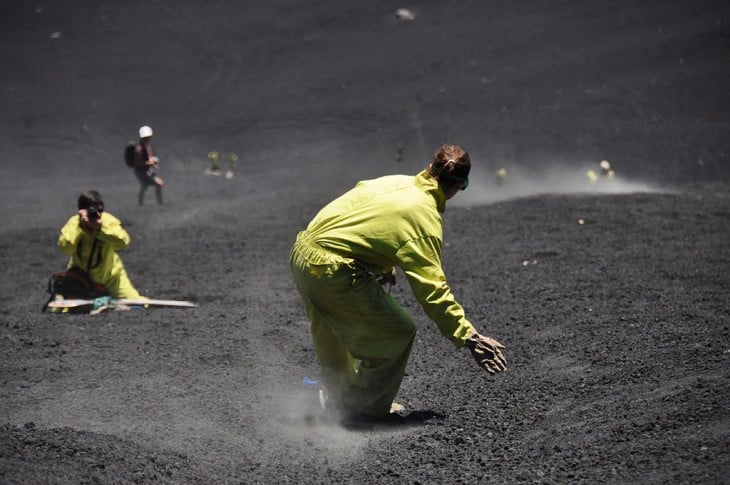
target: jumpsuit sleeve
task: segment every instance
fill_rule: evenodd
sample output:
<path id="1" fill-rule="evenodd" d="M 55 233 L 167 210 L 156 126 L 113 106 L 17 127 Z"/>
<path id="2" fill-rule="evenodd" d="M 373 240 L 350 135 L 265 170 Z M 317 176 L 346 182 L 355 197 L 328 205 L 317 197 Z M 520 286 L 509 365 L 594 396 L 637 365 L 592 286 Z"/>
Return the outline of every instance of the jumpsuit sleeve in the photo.
<path id="1" fill-rule="evenodd" d="M 405 273 L 414 295 L 419 302 L 430 319 L 434 321 L 442 334 L 458 347 L 463 346 L 470 331 L 474 326 L 466 319 L 464 310 L 455 300 L 447 283 L 441 265 L 441 244 L 439 239 L 435 237 L 424 237 L 409 241 L 399 249 L 396 255 L 400 267 Z"/>
<path id="2" fill-rule="evenodd" d="M 82 230 L 78 215 L 73 215 L 62 228 L 60 234 L 57 244 L 62 253 L 70 256 L 74 254 L 75 249 L 82 234 Z"/>
<path id="3" fill-rule="evenodd" d="M 100 230 L 96 233 L 96 238 L 108 244 L 113 250 L 118 251 L 127 248 L 131 241 L 130 237 L 126 231 L 122 226 L 120 221 L 114 217 L 107 217 L 106 212 L 102 217 L 102 224 Z"/>

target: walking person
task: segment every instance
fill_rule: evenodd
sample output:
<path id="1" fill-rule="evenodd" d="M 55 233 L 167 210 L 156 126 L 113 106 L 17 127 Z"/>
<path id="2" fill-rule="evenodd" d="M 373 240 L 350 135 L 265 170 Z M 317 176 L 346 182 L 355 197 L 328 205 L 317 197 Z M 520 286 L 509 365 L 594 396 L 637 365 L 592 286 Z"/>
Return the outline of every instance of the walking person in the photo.
<path id="1" fill-rule="evenodd" d="M 150 126 L 145 125 L 139 128 L 139 140 L 134 150 L 134 169 L 135 175 L 140 184 L 138 196 L 138 203 L 141 207 L 144 203 L 144 196 L 148 187 L 155 186 L 155 194 L 158 204 L 163 204 L 162 191 L 164 180 L 158 175 L 159 165 L 159 158 L 155 156 L 151 141 L 154 132 Z"/>
<path id="2" fill-rule="evenodd" d="M 293 276 L 311 323 L 311 333 L 327 396 L 327 408 L 334 408 L 349 416 L 380 418 L 404 408 L 394 401 L 400 386 L 416 333 L 415 321 L 382 286 L 382 282 L 395 283 L 396 266 L 404 273 L 415 296 L 430 319 L 434 321 L 443 335 L 457 347 L 468 347 L 479 366 L 491 374 L 505 371 L 506 363 L 500 342 L 477 332 L 452 294 L 441 267 L 442 217 L 446 202 L 468 186 L 471 163 L 468 153 L 458 145 L 444 145 L 436 151 L 426 169 L 414 176 L 394 175 L 359 182 L 355 187 L 324 207 L 297 237 L 289 256 Z"/>

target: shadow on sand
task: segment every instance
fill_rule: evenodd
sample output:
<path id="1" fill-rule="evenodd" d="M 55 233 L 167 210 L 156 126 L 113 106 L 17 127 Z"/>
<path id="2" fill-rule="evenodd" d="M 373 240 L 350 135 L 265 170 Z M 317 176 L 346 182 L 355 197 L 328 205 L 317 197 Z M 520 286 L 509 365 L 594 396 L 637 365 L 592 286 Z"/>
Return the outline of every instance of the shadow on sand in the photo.
<path id="1" fill-rule="evenodd" d="M 346 417 L 341 420 L 341 424 L 344 428 L 350 430 L 371 431 L 397 430 L 405 428 L 421 426 L 435 420 L 443 420 L 447 415 L 428 410 L 416 410 L 405 414 L 395 413 L 380 418 L 376 418 L 359 415 Z"/>

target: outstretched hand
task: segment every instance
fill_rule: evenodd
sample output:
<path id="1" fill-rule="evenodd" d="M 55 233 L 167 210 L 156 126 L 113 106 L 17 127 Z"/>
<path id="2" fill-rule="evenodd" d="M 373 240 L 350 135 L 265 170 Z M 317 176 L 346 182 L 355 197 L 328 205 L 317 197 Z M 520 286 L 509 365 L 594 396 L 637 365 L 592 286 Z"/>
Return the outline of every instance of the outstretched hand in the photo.
<path id="1" fill-rule="evenodd" d="M 472 333 L 467 338 L 465 345 L 470 351 L 478 365 L 491 374 L 499 373 L 506 370 L 506 360 L 502 353 L 503 345 L 497 341 L 489 337 L 481 335 L 472 329 Z"/>

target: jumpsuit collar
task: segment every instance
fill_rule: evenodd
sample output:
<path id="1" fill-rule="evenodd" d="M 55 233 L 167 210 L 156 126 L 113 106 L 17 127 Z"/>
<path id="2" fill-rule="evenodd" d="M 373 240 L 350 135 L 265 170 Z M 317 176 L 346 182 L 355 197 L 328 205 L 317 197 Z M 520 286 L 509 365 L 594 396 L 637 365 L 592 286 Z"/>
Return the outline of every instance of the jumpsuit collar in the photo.
<path id="1" fill-rule="evenodd" d="M 431 195 L 435 200 L 438 212 L 443 213 L 445 209 L 446 198 L 444 193 L 439 184 L 437 179 L 430 175 L 426 169 L 416 175 L 416 186 L 424 192 Z"/>

